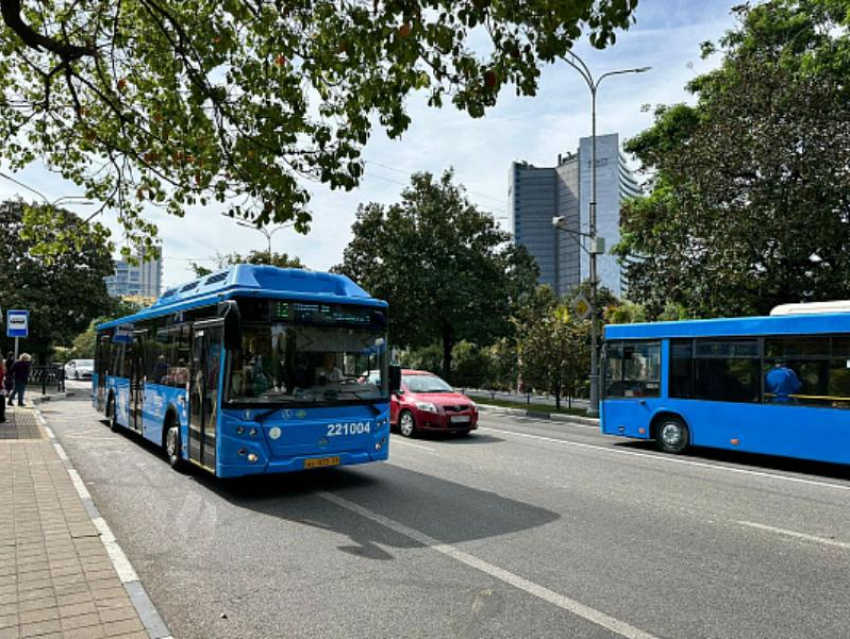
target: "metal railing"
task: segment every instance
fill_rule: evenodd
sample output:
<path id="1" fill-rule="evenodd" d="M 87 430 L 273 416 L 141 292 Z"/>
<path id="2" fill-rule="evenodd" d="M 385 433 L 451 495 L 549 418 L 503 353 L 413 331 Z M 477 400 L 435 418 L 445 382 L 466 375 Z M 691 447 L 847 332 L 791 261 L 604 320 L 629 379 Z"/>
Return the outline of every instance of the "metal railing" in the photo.
<path id="1" fill-rule="evenodd" d="M 53 390 L 54 386 L 57 392 L 65 392 L 65 371 L 63 366 L 59 365 L 47 365 L 43 366 L 32 366 L 28 382 L 28 386 L 33 387 L 41 387 L 41 395 L 46 395 L 49 390 Z"/>

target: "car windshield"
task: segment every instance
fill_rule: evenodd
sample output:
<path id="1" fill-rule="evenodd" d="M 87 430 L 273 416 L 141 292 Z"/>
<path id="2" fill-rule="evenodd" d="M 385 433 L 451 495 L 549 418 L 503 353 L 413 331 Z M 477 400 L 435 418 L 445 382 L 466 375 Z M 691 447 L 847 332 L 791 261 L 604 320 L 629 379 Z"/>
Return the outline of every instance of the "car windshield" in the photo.
<path id="1" fill-rule="evenodd" d="M 234 353 L 231 360 L 229 400 L 235 402 L 302 404 L 331 403 L 381 399 L 388 397 L 388 382 L 386 378 L 386 342 L 384 330 L 369 327 L 303 326 L 275 322 L 244 325 L 242 349 Z M 370 372 L 369 378 L 363 378 L 364 369 Z"/>
<path id="2" fill-rule="evenodd" d="M 442 379 L 434 375 L 403 375 L 403 382 L 408 390 L 415 393 L 444 392 L 453 392 L 453 388 Z"/>

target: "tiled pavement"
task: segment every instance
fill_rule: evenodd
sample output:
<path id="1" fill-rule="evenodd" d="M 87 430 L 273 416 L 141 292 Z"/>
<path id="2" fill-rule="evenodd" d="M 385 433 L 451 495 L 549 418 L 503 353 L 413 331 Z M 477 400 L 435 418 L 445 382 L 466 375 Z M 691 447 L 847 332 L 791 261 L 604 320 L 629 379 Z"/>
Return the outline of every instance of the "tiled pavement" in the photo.
<path id="1" fill-rule="evenodd" d="M 115 570 L 65 467 L 30 408 L 7 407 L 7 422 L 0 425 L 0 639 L 22 639 L 32 637 L 43 639 L 99 639 L 103 638 L 148 639 L 148 634 Z"/>

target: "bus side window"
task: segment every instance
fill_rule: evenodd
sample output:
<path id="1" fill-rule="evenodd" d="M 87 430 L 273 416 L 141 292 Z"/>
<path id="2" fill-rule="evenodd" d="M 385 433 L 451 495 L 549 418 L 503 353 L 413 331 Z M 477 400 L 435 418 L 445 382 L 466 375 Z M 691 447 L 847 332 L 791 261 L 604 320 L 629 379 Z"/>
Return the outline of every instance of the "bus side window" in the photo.
<path id="1" fill-rule="evenodd" d="M 661 347 L 659 342 L 639 342 L 612 342 L 607 345 L 605 364 L 605 396 L 611 398 L 656 397 L 660 394 Z"/>

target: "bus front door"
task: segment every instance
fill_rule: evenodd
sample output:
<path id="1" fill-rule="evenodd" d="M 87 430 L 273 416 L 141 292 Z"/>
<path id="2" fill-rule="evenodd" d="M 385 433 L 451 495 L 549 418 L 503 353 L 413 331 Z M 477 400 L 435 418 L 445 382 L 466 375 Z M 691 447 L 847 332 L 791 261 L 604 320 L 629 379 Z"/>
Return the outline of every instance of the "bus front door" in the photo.
<path id="1" fill-rule="evenodd" d="M 96 356 L 96 371 L 95 405 L 97 410 L 101 412 L 105 412 L 106 379 L 108 372 L 112 365 L 111 352 L 111 334 L 103 334 L 98 336 Z"/>
<path id="2" fill-rule="evenodd" d="M 144 358 L 144 332 L 138 332 L 134 334 L 132 343 L 129 347 L 129 354 L 131 363 L 129 409 L 129 428 L 137 432 L 142 432 L 145 375 Z"/>
<path id="3" fill-rule="evenodd" d="M 193 327 L 192 350 L 192 364 L 190 380 L 190 411 L 188 445 L 189 459 L 199 465 L 215 473 L 216 455 L 216 432 L 219 400 L 218 393 L 223 350 L 223 319 L 195 323 Z"/>

